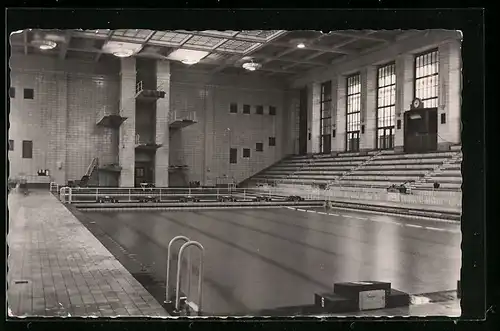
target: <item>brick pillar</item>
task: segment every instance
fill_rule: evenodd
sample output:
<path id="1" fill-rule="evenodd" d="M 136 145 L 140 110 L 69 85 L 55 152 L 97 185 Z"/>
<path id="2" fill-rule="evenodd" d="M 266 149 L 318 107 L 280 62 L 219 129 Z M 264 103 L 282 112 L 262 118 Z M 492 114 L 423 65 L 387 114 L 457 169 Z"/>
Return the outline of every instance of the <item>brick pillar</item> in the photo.
<path id="1" fill-rule="evenodd" d="M 438 117 L 438 147 L 442 149 L 447 149 L 450 144 L 456 143 L 460 143 L 460 133 L 461 119 L 460 115 L 461 101 L 461 93 L 460 89 L 461 81 L 461 56 L 460 43 L 457 39 L 439 46 L 439 94 Z M 447 123 L 441 124 L 441 114 L 445 114 Z"/>
<path id="2" fill-rule="evenodd" d="M 321 83 L 313 83 L 311 88 L 310 105 L 311 107 L 309 108 L 311 113 L 310 116 L 310 124 L 309 126 L 311 134 L 311 138 L 310 145 L 308 151 L 312 153 L 320 153 L 320 137 L 321 133 L 320 128 L 320 120 L 321 116 L 320 112 L 321 90 Z"/>
<path id="3" fill-rule="evenodd" d="M 346 150 L 346 93 L 347 95 L 346 86 L 346 77 L 341 75 L 337 77 L 337 90 L 336 103 L 336 141 L 334 146 L 332 149 L 337 152 L 341 152 Z"/>
<path id="4" fill-rule="evenodd" d="M 361 121 L 361 125 L 364 125 L 364 134 L 361 134 L 360 141 L 360 150 L 372 150 L 376 148 L 375 144 L 376 134 L 376 89 L 377 69 L 373 66 L 367 66 L 362 72 L 362 98 Z"/>
<path id="5" fill-rule="evenodd" d="M 136 76 L 136 63 L 135 58 L 123 58 L 121 61 L 121 68 L 120 77 L 121 81 L 120 100 L 120 115 L 128 119 L 120 126 L 119 143 L 119 164 L 122 169 L 120 175 L 119 187 L 134 187 L 135 167 L 135 126 L 136 105 L 135 98 Z"/>
<path id="6" fill-rule="evenodd" d="M 410 54 L 404 54 L 396 57 L 396 92 L 395 129 L 395 150 L 402 151 L 404 147 L 404 112 L 410 109 L 411 103 L 414 97 L 414 57 Z M 401 126 L 399 130 L 397 128 L 398 119 L 401 123 Z"/>
<path id="7" fill-rule="evenodd" d="M 155 157 L 155 183 L 156 187 L 168 187 L 169 181 L 169 126 L 168 119 L 170 107 L 170 62 L 166 61 L 157 61 L 157 71 L 156 75 L 157 79 L 157 84 L 160 88 L 159 89 L 166 92 L 165 98 L 161 98 L 157 101 L 156 114 L 156 143 L 163 145 L 157 149 Z"/>

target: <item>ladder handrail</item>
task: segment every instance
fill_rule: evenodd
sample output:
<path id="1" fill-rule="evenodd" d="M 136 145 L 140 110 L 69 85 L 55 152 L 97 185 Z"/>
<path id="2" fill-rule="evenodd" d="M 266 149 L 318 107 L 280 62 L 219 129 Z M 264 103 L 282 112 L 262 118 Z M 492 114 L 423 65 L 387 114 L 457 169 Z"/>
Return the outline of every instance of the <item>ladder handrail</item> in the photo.
<path id="1" fill-rule="evenodd" d="M 169 243 L 167 250 L 167 255 L 166 276 L 166 286 L 165 299 L 165 303 L 169 302 L 170 298 L 169 295 L 170 275 L 170 267 L 171 259 L 172 245 L 177 241 L 182 240 L 189 243 L 190 239 L 188 237 L 184 236 L 175 236 Z M 178 259 L 180 260 L 180 255 L 178 255 Z"/>
<path id="2" fill-rule="evenodd" d="M 198 290 L 198 315 L 200 315 L 202 310 L 203 282 L 204 253 L 204 248 L 199 242 L 195 241 L 189 241 L 182 245 L 179 252 L 177 267 L 176 293 L 175 308 L 178 312 L 180 308 L 180 280 L 182 261 L 182 255 L 187 248 L 191 246 L 195 246 L 199 249 L 201 254 L 200 259 L 199 269 Z M 190 278 L 190 274 L 188 274 L 189 280 Z"/>
<path id="3" fill-rule="evenodd" d="M 92 173 L 96 165 L 97 165 L 98 160 L 97 156 L 96 158 L 95 156 L 89 165 L 85 174 L 85 176 L 91 176 Z"/>

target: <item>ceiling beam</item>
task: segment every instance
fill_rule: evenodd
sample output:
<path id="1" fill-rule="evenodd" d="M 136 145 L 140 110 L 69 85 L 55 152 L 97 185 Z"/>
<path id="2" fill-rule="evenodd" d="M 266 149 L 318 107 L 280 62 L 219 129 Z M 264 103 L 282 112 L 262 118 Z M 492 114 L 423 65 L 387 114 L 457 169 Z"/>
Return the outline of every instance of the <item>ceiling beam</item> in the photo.
<path id="1" fill-rule="evenodd" d="M 343 50 L 321 46 L 314 46 L 310 45 L 312 46 L 308 46 L 304 49 L 316 51 L 321 51 L 326 53 L 347 54 L 352 54 L 353 52 L 345 50 Z M 296 47 L 292 45 L 287 43 L 285 43 L 277 42 L 273 42 L 269 44 L 282 47 Z"/>
<path id="2" fill-rule="evenodd" d="M 255 38 L 243 36 L 239 36 L 240 32 L 238 32 L 238 34 L 230 36 L 231 35 L 218 35 L 201 31 L 192 31 L 176 30 L 176 32 L 196 35 L 197 36 L 201 36 L 215 38 L 220 38 L 228 40 L 233 40 L 246 42 L 257 43 L 266 43 L 275 38 L 284 34 L 285 31 L 282 31 L 278 32 L 270 38 L 266 39 L 259 38 Z"/>
<path id="3" fill-rule="evenodd" d="M 65 42 L 61 45 L 59 53 L 59 58 L 60 60 L 64 60 L 66 57 L 68 48 L 71 41 L 72 35 L 72 30 L 67 30 L 65 34 Z"/>
<path id="4" fill-rule="evenodd" d="M 358 40 L 353 38 L 352 38 L 350 39 L 345 41 L 337 44 L 332 48 L 333 50 L 338 49 L 342 47 L 346 46 Z M 311 55 L 305 58 L 303 59 L 307 61 L 308 61 L 316 57 L 326 53 L 327 52 L 322 51 L 318 51 L 318 52 Z M 285 69 L 289 69 L 292 67 L 296 66 L 298 63 L 294 63 L 283 68 Z M 328 36 L 332 34 L 330 33 L 326 35 L 323 36 Z M 307 49 L 310 49 L 308 46 Z M 306 63 L 308 62 L 304 62 L 302 63 Z"/>
<path id="5" fill-rule="evenodd" d="M 289 45 L 290 48 L 287 49 L 281 52 L 275 56 L 274 57 L 270 57 L 263 62 L 263 64 L 264 64 L 271 61 L 276 59 L 277 60 L 287 61 L 286 59 L 284 60 L 281 59 L 283 56 L 294 52 L 300 50 L 298 47 L 297 49 L 295 44 L 295 46 Z M 311 43 L 313 43 L 325 37 L 325 35 L 323 34 L 319 36 L 310 40 Z M 297 62 L 295 61 L 290 61 L 290 60 L 287 62 Z M 323 64 L 319 64 L 318 62 L 319 66 Z M 316 64 L 316 63 L 312 63 L 315 64 Z"/>
<path id="6" fill-rule="evenodd" d="M 279 54 L 275 56 L 262 56 L 258 55 L 253 58 L 257 59 L 261 59 L 264 61 L 259 61 L 259 63 L 264 64 L 265 64 L 272 61 L 280 61 L 293 63 L 293 64 L 289 66 L 293 66 L 299 64 L 307 64 L 321 66 L 328 65 L 328 63 L 325 63 L 317 61 L 311 61 L 298 59 L 282 58 L 281 52 L 280 54 Z"/>
<path id="7" fill-rule="evenodd" d="M 369 31 L 369 33 L 365 34 L 359 34 L 344 32 L 340 32 L 334 31 L 329 34 L 344 37 L 355 38 L 359 40 L 367 40 L 383 42 L 387 42 L 392 41 L 385 38 L 375 37 L 370 35 L 378 31 Z"/>
<path id="8" fill-rule="evenodd" d="M 95 62 L 99 62 L 100 58 L 101 57 L 103 53 L 102 48 L 106 43 L 107 42 L 112 38 L 114 31 L 112 30 L 111 29 L 108 33 L 107 37 L 104 40 L 103 46 L 101 48 L 96 55 L 95 59 L 94 60 Z M 98 39 L 93 38 L 96 40 Z"/>

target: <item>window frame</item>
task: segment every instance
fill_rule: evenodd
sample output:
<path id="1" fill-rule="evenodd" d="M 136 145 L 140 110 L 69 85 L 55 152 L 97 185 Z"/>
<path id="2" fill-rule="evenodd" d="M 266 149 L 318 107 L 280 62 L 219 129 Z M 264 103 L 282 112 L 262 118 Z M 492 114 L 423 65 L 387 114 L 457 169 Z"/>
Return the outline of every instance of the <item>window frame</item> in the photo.
<path id="1" fill-rule="evenodd" d="M 269 137 L 268 140 L 268 146 L 271 147 L 275 147 L 276 145 L 276 137 Z"/>
<path id="2" fill-rule="evenodd" d="M 376 126 L 375 145 L 378 150 L 383 149 L 390 149 L 394 148 L 395 132 L 396 101 L 397 93 L 396 95 L 397 87 L 397 70 L 395 61 L 391 61 L 378 66 L 377 68 L 376 83 Z M 381 89 L 392 87 L 394 87 L 394 102 L 388 105 L 380 106 L 379 100 L 380 94 Z M 392 75 L 387 75 L 383 77 L 387 77 L 394 76 L 394 82 L 380 87 L 380 70 L 386 68 L 392 66 L 393 70 Z M 389 123 L 393 123 L 388 125 L 379 126 L 379 120 L 380 110 L 384 110 L 384 114 L 387 108 L 389 111 Z M 383 148 L 381 148 L 379 132 L 383 132 L 385 137 L 388 129 L 392 140 L 388 145 Z M 385 115 L 384 119 L 388 117 Z M 393 98 L 390 95 L 389 98 Z"/>
<path id="3" fill-rule="evenodd" d="M 263 149 L 264 145 L 262 142 L 257 142 L 256 145 L 256 152 L 263 152 L 264 148 Z M 260 150 L 259 148 L 260 145 Z"/>
<path id="4" fill-rule="evenodd" d="M 244 103 L 243 108 L 242 114 L 249 115 L 251 114 L 251 106 L 247 104 L 245 104 Z"/>
<path id="5" fill-rule="evenodd" d="M 28 100 L 34 100 L 34 89 L 32 88 L 24 88 L 23 91 L 23 99 Z M 31 93 L 31 99 L 28 94 L 28 93 Z"/>
<path id="6" fill-rule="evenodd" d="M 256 106 L 255 114 L 258 115 L 264 115 L 264 106 L 262 105 L 256 105 L 255 108 Z"/>
<path id="7" fill-rule="evenodd" d="M 332 129 L 333 125 L 332 120 L 332 110 L 333 96 L 332 89 L 333 87 L 332 80 L 324 81 L 320 86 L 320 137 L 319 141 L 320 145 L 320 152 L 323 153 L 324 146 L 323 145 L 325 135 L 332 138 Z M 330 150 L 331 148 L 331 142 L 330 144 Z"/>
<path id="8" fill-rule="evenodd" d="M 277 107 L 275 106 L 269 106 L 269 115 L 272 116 L 276 116 L 277 112 Z"/>
<path id="9" fill-rule="evenodd" d="M 238 156 L 238 149 L 236 148 L 231 148 L 230 146 L 229 155 L 229 163 L 232 164 L 237 164 Z M 232 155 L 233 151 L 235 153 L 234 158 L 232 157 L 233 153 Z"/>
<path id="10" fill-rule="evenodd" d="M 242 157 L 245 158 L 250 158 L 251 154 L 251 149 L 249 148 L 243 148 Z"/>
<path id="11" fill-rule="evenodd" d="M 14 151 L 15 145 L 15 144 L 13 139 L 9 139 L 8 142 L 8 151 Z"/>
<path id="12" fill-rule="evenodd" d="M 9 89 L 9 98 L 14 99 L 16 96 L 16 88 L 11 86 Z"/>
<path id="13" fill-rule="evenodd" d="M 347 76 L 345 80 L 346 86 L 346 99 L 345 103 L 346 107 L 346 137 L 345 150 L 349 152 L 355 152 L 359 151 L 359 147 L 361 119 L 361 110 L 362 104 L 361 100 L 362 96 L 362 89 L 363 89 L 361 77 L 361 72 L 357 72 Z M 349 112 L 349 105 L 350 97 L 359 95 L 359 109 L 353 112 Z M 359 85 L 359 92 L 349 94 L 349 80 L 355 78 L 353 77 L 358 77 L 358 81 L 355 85 Z M 357 122 L 358 130 L 349 130 L 351 122 L 349 120 L 351 114 L 352 117 L 356 117 L 355 114 L 357 114 Z M 357 136 L 357 144 L 355 149 L 350 149 L 350 136 L 352 137 Z"/>
<path id="14" fill-rule="evenodd" d="M 439 52 L 439 48 L 433 48 L 420 53 L 414 54 L 413 65 L 413 99 L 417 98 L 417 81 L 429 78 L 430 77 L 436 76 L 436 96 L 434 97 L 423 99 L 425 98 L 420 98 L 423 103 L 425 108 L 436 108 L 438 107 L 440 91 L 440 72 L 439 68 L 440 64 L 439 57 L 440 56 Z M 433 74 L 423 76 L 417 78 L 417 70 L 418 70 L 417 66 L 418 58 L 422 57 L 426 55 L 431 55 L 431 63 L 428 64 L 433 65 L 432 58 L 432 53 L 436 53 L 436 58 L 437 72 Z M 430 107 L 426 105 L 426 101 L 430 100 L 435 100 L 436 103 L 435 106 Z"/>
<path id="15" fill-rule="evenodd" d="M 230 103 L 230 108 L 229 106 L 230 110 L 229 113 L 232 114 L 237 114 L 238 112 L 238 104 L 236 103 Z"/>
<path id="16" fill-rule="evenodd" d="M 22 143 L 22 158 L 25 159 L 32 159 L 33 157 L 33 141 L 31 140 L 23 140 Z M 27 149 L 27 146 L 29 146 L 29 149 Z M 29 150 L 29 154 L 28 152 Z"/>

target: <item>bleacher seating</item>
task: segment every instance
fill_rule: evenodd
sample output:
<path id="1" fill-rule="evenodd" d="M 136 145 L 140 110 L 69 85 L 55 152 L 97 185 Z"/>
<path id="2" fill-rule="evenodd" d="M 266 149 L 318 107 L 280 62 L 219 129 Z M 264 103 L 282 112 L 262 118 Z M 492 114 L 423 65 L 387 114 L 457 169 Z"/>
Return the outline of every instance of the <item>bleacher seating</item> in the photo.
<path id="1" fill-rule="evenodd" d="M 415 181 L 411 185 L 414 190 L 454 191 L 460 192 L 462 179 L 461 174 L 461 162 L 462 158 L 460 146 L 453 148 L 449 151 L 415 154 L 394 153 L 394 151 L 372 152 L 362 155 L 358 153 L 344 153 L 336 156 L 330 155 L 323 155 L 293 156 L 285 159 L 253 177 L 252 182 L 257 183 L 318 185 L 327 183 L 330 187 L 359 188 L 384 190 L 391 185 L 397 185 L 411 181 Z M 434 189 L 434 182 L 441 184 L 438 190 Z"/>

